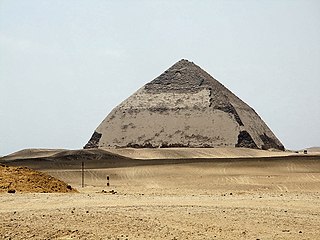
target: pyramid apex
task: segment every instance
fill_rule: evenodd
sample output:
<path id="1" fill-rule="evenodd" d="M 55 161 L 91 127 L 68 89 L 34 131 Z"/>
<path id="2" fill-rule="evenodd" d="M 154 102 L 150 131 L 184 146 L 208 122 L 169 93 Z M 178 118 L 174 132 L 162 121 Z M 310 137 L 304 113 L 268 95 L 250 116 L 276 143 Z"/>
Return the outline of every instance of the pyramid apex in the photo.
<path id="1" fill-rule="evenodd" d="M 194 63 L 186 59 L 181 59 L 164 72 L 159 76 L 150 82 L 145 85 L 145 89 L 149 92 L 195 92 L 208 87 L 214 85 L 216 89 L 221 89 L 221 84 L 209 74 Z"/>
<path id="2" fill-rule="evenodd" d="M 181 65 L 196 65 L 191 61 L 190 61 L 187 59 L 180 59 L 180 60 L 176 62 L 173 66 L 178 64 Z"/>
<path id="3" fill-rule="evenodd" d="M 187 59 L 182 58 L 182 60 L 181 58 L 178 62 L 192 63 L 194 62 L 190 61 Z"/>

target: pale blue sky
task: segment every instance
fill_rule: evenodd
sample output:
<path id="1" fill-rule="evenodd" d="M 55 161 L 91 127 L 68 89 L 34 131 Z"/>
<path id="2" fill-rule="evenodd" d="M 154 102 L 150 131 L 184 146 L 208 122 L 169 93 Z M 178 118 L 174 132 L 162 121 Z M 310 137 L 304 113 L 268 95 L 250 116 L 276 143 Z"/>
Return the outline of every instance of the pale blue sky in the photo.
<path id="1" fill-rule="evenodd" d="M 320 145 L 320 0 L 306 0 L 296 1 L 292 0 L 195 1 L 151 1 L 39 0 L 0 0 L 0 156 L 25 148 L 82 148 L 98 125 L 113 108 L 143 85 L 156 77 L 182 57 L 194 62 L 212 75 L 247 103 L 254 108 L 287 148 L 294 149 Z"/>

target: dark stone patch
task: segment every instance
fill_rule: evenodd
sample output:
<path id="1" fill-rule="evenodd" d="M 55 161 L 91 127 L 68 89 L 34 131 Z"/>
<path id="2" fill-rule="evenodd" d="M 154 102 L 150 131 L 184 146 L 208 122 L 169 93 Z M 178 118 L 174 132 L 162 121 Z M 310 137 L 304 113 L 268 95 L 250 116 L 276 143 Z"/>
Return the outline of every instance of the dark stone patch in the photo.
<path id="1" fill-rule="evenodd" d="M 89 141 L 84 147 L 84 149 L 94 148 L 98 148 L 98 145 L 100 140 L 102 136 L 102 134 L 95 131 Z"/>
<path id="2" fill-rule="evenodd" d="M 128 114 L 134 115 L 132 114 L 138 114 L 139 112 L 139 110 L 137 109 L 131 108 L 127 110 Z M 124 111 L 124 113 L 125 113 L 125 112 Z"/>
<path id="3" fill-rule="evenodd" d="M 189 135 L 185 135 L 185 139 L 194 140 L 198 141 L 199 143 L 202 142 L 209 142 L 209 144 L 212 140 L 212 139 L 206 136 L 204 136 L 197 134 L 193 134 Z"/>
<path id="4" fill-rule="evenodd" d="M 133 129 L 137 127 L 132 123 L 130 123 L 128 124 L 122 125 L 120 128 L 124 131 L 129 130 L 127 129 L 131 128 Z"/>
<path id="5" fill-rule="evenodd" d="M 122 125 L 121 128 L 123 130 L 127 130 L 127 129 L 129 125 Z"/>
<path id="6" fill-rule="evenodd" d="M 169 109 L 166 107 L 162 107 L 158 106 L 160 107 L 150 107 L 148 110 L 151 112 L 160 113 L 161 114 L 168 111 Z"/>
<path id="7" fill-rule="evenodd" d="M 166 142 L 164 142 L 158 146 L 159 145 L 152 145 L 151 143 L 147 142 L 139 144 L 137 143 L 129 143 L 125 146 L 127 147 L 134 148 L 158 148 L 158 147 L 162 148 L 166 148 L 183 147 L 191 147 L 188 145 L 177 143 L 169 144 Z"/>
<path id="8" fill-rule="evenodd" d="M 161 148 L 177 148 L 181 147 L 186 148 L 190 148 L 190 144 L 188 143 L 189 144 L 177 143 L 171 143 L 169 144 L 165 142 L 161 144 L 160 147 Z M 196 147 L 200 148 L 213 148 L 213 146 L 203 143 L 205 144 L 203 144 L 199 146 Z"/>
<path id="9" fill-rule="evenodd" d="M 186 148 L 190 148 L 189 142 L 188 144 L 178 143 L 172 143 L 164 142 L 159 145 L 152 145 L 151 143 L 147 142 L 139 144 L 137 143 L 130 143 L 126 145 L 126 147 L 135 148 L 170 148 L 178 148 L 182 147 Z M 203 148 L 211 148 L 212 146 L 208 144 L 203 144 L 199 146 L 196 147 Z"/>
<path id="10" fill-rule="evenodd" d="M 148 142 L 146 142 L 141 144 L 133 143 L 129 143 L 125 146 L 127 147 L 134 148 L 156 148 L 156 146 L 154 146 L 150 143 Z"/>
<path id="11" fill-rule="evenodd" d="M 213 98 L 210 98 L 209 101 L 209 107 L 211 107 L 213 102 Z"/>
<path id="12" fill-rule="evenodd" d="M 240 126 L 244 126 L 244 125 L 239 116 L 236 110 L 230 102 L 229 104 L 225 105 L 219 105 L 214 107 L 214 109 L 217 109 L 233 115 L 235 118 L 235 119 Z"/>
<path id="13" fill-rule="evenodd" d="M 241 131 L 238 136 L 238 141 L 236 145 L 234 146 L 237 147 L 242 147 L 249 148 L 258 149 L 257 145 L 256 144 L 253 140 L 250 134 L 246 131 Z"/>
<path id="14" fill-rule="evenodd" d="M 265 150 L 267 150 L 271 148 L 278 149 L 283 151 L 285 150 L 283 145 L 278 145 L 275 140 L 267 136 L 265 132 L 263 135 L 260 135 L 261 140 L 263 141 L 264 145 L 262 145 L 262 149 Z"/>
<path id="15" fill-rule="evenodd" d="M 144 147 L 139 144 L 133 143 L 129 143 L 125 146 L 127 147 L 134 148 L 141 148 Z"/>
<path id="16" fill-rule="evenodd" d="M 170 148 L 185 147 L 189 147 L 191 146 L 179 143 L 175 143 L 169 144 L 165 142 L 161 144 L 160 147 L 161 148 Z"/>

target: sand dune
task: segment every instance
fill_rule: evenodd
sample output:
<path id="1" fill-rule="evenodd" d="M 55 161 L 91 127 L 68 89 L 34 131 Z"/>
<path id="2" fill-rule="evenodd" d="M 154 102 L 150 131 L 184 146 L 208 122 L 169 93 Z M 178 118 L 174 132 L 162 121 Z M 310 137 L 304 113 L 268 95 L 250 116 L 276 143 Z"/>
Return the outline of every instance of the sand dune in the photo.
<path id="1" fill-rule="evenodd" d="M 49 160 L 62 158 L 77 159 L 87 158 L 92 159 L 120 158 L 141 159 L 184 159 L 207 158 L 238 158 L 261 157 L 291 156 L 298 154 L 288 151 L 280 151 L 260 150 L 248 148 L 233 148 L 228 148 L 110 148 L 88 149 L 71 150 L 61 149 L 25 149 L 0 158 L 1 162 L 28 159 L 38 159 Z"/>
<path id="2" fill-rule="evenodd" d="M 292 152 L 274 151 L 260 150 L 248 148 L 229 148 L 142 148 L 104 148 L 106 151 L 130 158 L 137 159 L 175 159 L 198 158 L 238 158 L 261 157 L 268 157 L 283 156 L 296 155 Z"/>
<path id="3" fill-rule="evenodd" d="M 316 153 L 320 154 L 320 147 L 311 147 L 306 149 L 309 151 L 307 152 L 312 153 Z"/>
<path id="4" fill-rule="evenodd" d="M 13 160 L 18 159 L 35 158 L 48 157 L 53 155 L 62 151 L 64 151 L 64 149 L 24 149 L 13 153 L 6 156 L 3 156 L 0 160 Z"/>
<path id="5" fill-rule="evenodd" d="M 29 150 L 25 150 L 0 158 L 0 163 L 15 166 L 24 166 L 39 170 L 46 169 L 79 169 L 83 161 L 88 169 L 128 167 L 154 165 L 168 165 L 175 164 L 198 163 L 226 162 L 235 161 L 253 161 L 257 162 L 262 161 L 273 161 L 298 158 L 311 159 L 320 155 L 318 154 L 307 154 L 278 151 L 270 151 L 241 148 L 162 148 L 156 149 L 112 148 L 103 148 L 98 149 L 64 150 L 47 150 L 49 151 L 35 149 Z"/>
<path id="6" fill-rule="evenodd" d="M 0 159 L 1 162 L 13 161 L 25 159 L 38 159 L 49 160 L 63 158 L 75 159 L 86 158 L 90 159 L 94 158 L 97 159 L 102 157 L 106 158 L 121 157 L 116 154 L 102 149 L 81 149 L 77 150 L 57 149 L 25 149 L 8 155 L 1 158 Z"/>

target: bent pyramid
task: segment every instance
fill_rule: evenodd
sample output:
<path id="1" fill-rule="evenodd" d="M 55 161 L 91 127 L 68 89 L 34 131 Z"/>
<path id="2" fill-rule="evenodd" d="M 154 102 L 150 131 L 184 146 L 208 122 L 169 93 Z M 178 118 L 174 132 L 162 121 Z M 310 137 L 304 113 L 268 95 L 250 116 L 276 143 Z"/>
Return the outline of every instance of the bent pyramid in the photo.
<path id="1" fill-rule="evenodd" d="M 284 147 L 268 127 L 254 110 L 206 72 L 192 62 L 183 59 L 175 64 L 158 77 L 145 85 L 115 108 L 111 112 L 96 129 L 91 138 L 84 148 L 113 147 L 144 147 L 148 148 L 165 147 L 242 147 L 262 149 L 275 149 L 284 150 Z"/>

